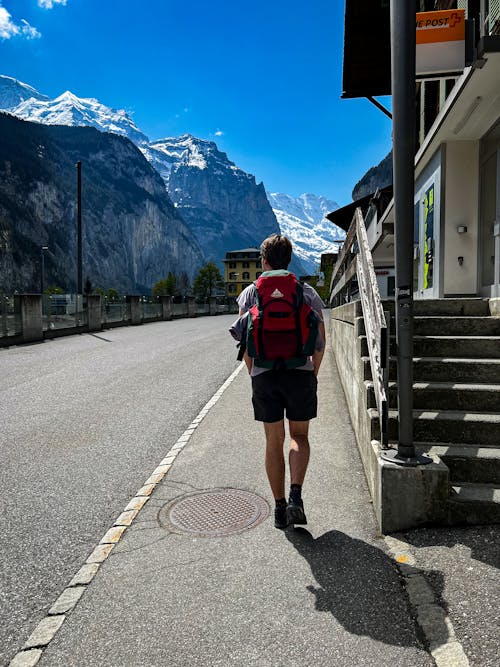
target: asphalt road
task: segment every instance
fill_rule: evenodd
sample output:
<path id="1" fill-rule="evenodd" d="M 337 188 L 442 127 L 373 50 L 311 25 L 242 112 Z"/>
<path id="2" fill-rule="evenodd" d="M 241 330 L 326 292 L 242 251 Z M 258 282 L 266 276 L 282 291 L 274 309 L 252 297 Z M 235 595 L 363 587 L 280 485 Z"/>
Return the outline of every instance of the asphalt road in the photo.
<path id="1" fill-rule="evenodd" d="M 108 330 L 96 335 L 88 334 L 61 338 L 42 343 L 0 350 L 0 482 L 2 490 L 0 504 L 1 573 L 0 578 L 0 665 L 7 664 L 116 518 L 210 397 L 237 366 L 235 345 L 226 331 L 235 316 L 222 315 Z"/>

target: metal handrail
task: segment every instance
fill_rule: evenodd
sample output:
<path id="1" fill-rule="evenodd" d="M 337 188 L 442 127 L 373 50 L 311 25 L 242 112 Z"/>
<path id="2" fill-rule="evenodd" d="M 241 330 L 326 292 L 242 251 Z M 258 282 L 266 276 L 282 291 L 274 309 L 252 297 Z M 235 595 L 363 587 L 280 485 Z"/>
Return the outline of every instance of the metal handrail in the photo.
<path id="1" fill-rule="evenodd" d="M 389 359 L 389 343 L 388 318 L 386 319 L 382 304 L 365 226 L 359 206 L 355 211 L 342 251 L 334 268 L 330 290 L 330 303 L 339 299 L 343 291 L 349 289 L 349 284 L 356 275 L 358 283 L 359 297 L 361 301 L 369 354 L 373 385 L 380 426 L 382 448 L 388 447 L 388 413 L 387 388 Z"/>

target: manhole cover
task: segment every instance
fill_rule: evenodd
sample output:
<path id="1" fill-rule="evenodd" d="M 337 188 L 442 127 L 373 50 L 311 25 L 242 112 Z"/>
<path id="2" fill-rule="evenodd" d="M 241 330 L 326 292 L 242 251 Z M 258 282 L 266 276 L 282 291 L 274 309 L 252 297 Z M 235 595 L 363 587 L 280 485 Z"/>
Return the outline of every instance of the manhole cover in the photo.
<path id="1" fill-rule="evenodd" d="M 180 497 L 172 501 L 160 510 L 159 519 L 161 525 L 176 533 L 185 533 L 202 537 L 217 537 L 240 532 L 255 527 L 267 518 L 269 514 L 269 507 L 266 501 L 258 495 L 242 490 L 227 488 L 198 492 Z"/>

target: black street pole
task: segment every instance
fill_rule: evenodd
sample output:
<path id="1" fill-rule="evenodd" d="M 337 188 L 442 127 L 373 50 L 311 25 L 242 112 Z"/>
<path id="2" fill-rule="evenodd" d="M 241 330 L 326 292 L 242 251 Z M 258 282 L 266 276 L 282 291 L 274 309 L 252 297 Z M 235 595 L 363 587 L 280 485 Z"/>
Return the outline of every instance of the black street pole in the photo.
<path id="1" fill-rule="evenodd" d="M 82 257 L 82 170 L 82 162 L 78 161 L 76 164 L 77 172 L 77 294 L 80 295 L 83 293 L 83 280 Z"/>
<path id="2" fill-rule="evenodd" d="M 44 287 L 44 249 L 42 246 L 41 251 L 41 263 L 40 284 L 40 292 L 42 296 L 42 300 L 43 299 Z"/>
<path id="3" fill-rule="evenodd" d="M 399 428 L 398 449 L 383 451 L 382 457 L 400 465 L 413 466 L 432 461 L 427 457 L 417 456 L 413 439 L 413 234 L 415 133 L 416 129 L 415 105 L 416 27 L 416 0 L 391 0 L 391 57 L 393 141 L 394 214 L 396 285 L 397 383 Z"/>

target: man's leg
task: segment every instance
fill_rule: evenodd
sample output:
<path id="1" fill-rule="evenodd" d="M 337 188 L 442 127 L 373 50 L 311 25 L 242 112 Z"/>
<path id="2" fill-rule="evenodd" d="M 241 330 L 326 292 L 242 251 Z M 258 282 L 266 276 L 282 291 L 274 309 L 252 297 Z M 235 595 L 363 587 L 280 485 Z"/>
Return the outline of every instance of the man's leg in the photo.
<path id="1" fill-rule="evenodd" d="M 290 441 L 289 463 L 290 469 L 291 484 L 302 486 L 306 472 L 309 460 L 310 450 L 308 437 L 309 421 L 289 421 Z"/>
<path id="2" fill-rule="evenodd" d="M 285 435 L 284 420 L 271 423 L 264 422 L 264 426 L 266 439 L 266 446 L 265 465 L 266 471 L 273 495 L 276 500 L 285 498 L 285 463 L 283 450 Z"/>
<path id="3" fill-rule="evenodd" d="M 289 460 L 291 483 L 289 500 L 287 510 L 287 522 L 290 524 L 297 524 L 302 525 L 307 523 L 301 496 L 301 491 L 309 460 L 310 450 L 308 436 L 309 421 L 295 421 L 289 420 L 290 444 Z"/>

